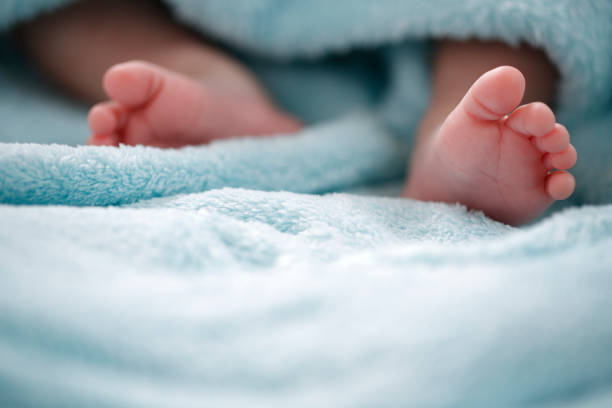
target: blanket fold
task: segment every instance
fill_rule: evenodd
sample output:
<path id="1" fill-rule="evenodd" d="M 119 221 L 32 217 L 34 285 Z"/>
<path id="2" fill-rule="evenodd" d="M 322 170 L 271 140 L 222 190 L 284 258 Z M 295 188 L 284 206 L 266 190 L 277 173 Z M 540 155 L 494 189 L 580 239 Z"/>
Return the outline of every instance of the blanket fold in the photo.
<path id="1" fill-rule="evenodd" d="M 392 198 L 363 197 L 341 194 L 318 196 L 225 189 L 170 198 L 161 198 L 124 207 L 4 207 L 0 213 L 3 275 L 0 296 L 0 401 L 6 406 L 280 406 L 485 406 L 607 406 L 612 385 L 612 323 L 607 312 L 612 306 L 611 285 L 612 205 L 566 211 L 526 230 L 511 229 L 461 207 Z"/>
<path id="2" fill-rule="evenodd" d="M 405 168 L 406 146 L 392 136 L 369 116 L 351 116 L 326 126 L 312 127 L 295 136 L 282 136 L 266 138 L 240 139 L 218 142 L 205 147 L 195 147 L 164 151 L 156 148 L 134 147 L 124 146 L 120 148 L 72 147 L 57 145 L 0 144 L 0 202 L 18 204 L 117 205 L 155 197 L 227 187 L 241 187 L 263 190 L 284 190 L 315 193 L 326 192 L 401 177 Z"/>

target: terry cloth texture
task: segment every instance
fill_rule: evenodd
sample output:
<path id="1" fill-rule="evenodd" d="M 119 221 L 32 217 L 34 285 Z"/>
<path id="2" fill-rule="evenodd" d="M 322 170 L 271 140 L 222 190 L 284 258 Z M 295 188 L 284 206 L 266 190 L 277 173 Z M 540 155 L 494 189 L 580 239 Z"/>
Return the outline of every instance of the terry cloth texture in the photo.
<path id="1" fill-rule="evenodd" d="M 177 150 L 136 147 L 106 148 L 78 146 L 87 138 L 86 108 L 61 96 L 28 66 L 6 37 L 0 49 L 0 169 L 0 406 L 181 406 L 262 406 L 609 407 L 612 403 L 612 254 L 612 13 L 611 1 L 379 0 L 169 0 L 165 3 L 179 20 L 218 39 L 251 66 L 279 102 L 309 124 L 296 135 L 231 140 Z M 556 112 L 570 130 L 580 158 L 574 172 L 578 187 L 569 208 L 521 229 L 505 226 L 460 206 L 362 195 L 393 190 L 379 183 L 396 181 L 404 173 L 412 133 L 427 103 L 429 41 L 439 37 L 495 39 L 514 44 L 524 41 L 543 48 L 558 67 L 562 79 Z M 69 2 L 33 0 L 0 2 L 0 30 Z"/>

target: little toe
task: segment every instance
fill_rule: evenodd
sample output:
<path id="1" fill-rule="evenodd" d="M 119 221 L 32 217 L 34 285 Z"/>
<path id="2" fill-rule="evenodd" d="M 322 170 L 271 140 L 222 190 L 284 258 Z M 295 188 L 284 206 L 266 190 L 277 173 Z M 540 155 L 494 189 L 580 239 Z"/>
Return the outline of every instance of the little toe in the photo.
<path id="1" fill-rule="evenodd" d="M 546 190 L 548 194 L 552 199 L 557 200 L 564 200 L 568 198 L 573 192 L 575 188 L 575 180 L 573 176 L 569 173 L 565 171 L 556 171 L 551 174 L 547 177 L 546 184 Z"/>
<path id="2" fill-rule="evenodd" d="M 132 61 L 115 65 L 108 70 L 103 79 L 103 86 L 108 96 L 122 105 L 132 108 L 137 108 L 147 103 L 156 93 L 162 85 L 164 75 L 162 70 L 154 65 L 145 62 L 137 61 Z"/>
<path id="3" fill-rule="evenodd" d="M 543 156 L 543 161 L 546 168 L 550 169 L 554 169 L 565 170 L 570 168 L 574 166 L 577 160 L 577 153 L 574 147 L 570 144 L 564 151 L 557 153 L 548 153 Z"/>
<path id="4" fill-rule="evenodd" d="M 515 131 L 521 134 L 530 136 L 541 137 L 547 134 L 553 130 L 555 123 L 555 116 L 551 109 L 545 104 L 541 102 L 534 102 L 519 107 L 506 119 L 505 124 Z"/>
<path id="5" fill-rule="evenodd" d="M 523 75 L 518 69 L 508 66 L 501 66 L 485 73 L 473 84 L 461 102 L 466 112 L 472 116 L 482 120 L 497 120 L 503 117 L 518 106 L 523 97 L 525 89 L 525 80 Z"/>
<path id="6" fill-rule="evenodd" d="M 549 133 L 541 137 L 534 138 L 534 142 L 537 148 L 543 152 L 556 153 L 562 152 L 568 148 L 570 144 L 570 138 L 569 133 L 566 128 L 562 125 L 557 123 Z"/>

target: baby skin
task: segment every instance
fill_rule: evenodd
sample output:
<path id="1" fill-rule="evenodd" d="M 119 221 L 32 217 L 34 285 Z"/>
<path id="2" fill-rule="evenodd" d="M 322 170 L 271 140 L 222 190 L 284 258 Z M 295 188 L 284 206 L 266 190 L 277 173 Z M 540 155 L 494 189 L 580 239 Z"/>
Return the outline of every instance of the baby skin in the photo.
<path id="1" fill-rule="evenodd" d="M 95 145 L 149 145 L 161 147 L 176 147 L 206 143 L 216 139 L 248 135 L 287 134 L 301 129 L 299 121 L 275 106 L 248 71 L 237 62 L 174 23 L 161 9 L 146 1 L 121 2 L 92 0 L 74 5 L 22 28 L 22 37 L 34 60 L 68 90 L 86 100 L 99 101 L 88 114 L 92 135 L 88 143 Z M 575 179 L 566 171 L 575 164 L 577 156 L 565 128 L 557 123 L 552 111 L 545 103 L 553 98 L 556 72 L 542 53 L 526 47 L 512 48 L 496 43 L 442 41 L 438 45 L 433 65 L 431 103 L 419 129 L 403 196 L 426 201 L 458 202 L 504 223 L 519 225 L 534 219 L 556 200 L 566 199 L 574 191 Z M 44 49 L 37 48 L 43 42 Z"/>

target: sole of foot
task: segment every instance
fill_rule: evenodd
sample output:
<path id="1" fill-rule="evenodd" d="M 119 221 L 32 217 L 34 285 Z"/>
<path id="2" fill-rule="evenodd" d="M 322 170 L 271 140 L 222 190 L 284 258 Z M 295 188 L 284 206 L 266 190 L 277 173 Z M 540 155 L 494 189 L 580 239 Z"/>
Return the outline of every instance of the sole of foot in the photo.
<path id="1" fill-rule="evenodd" d="M 217 82 L 194 79 L 149 63 L 140 61 L 132 61 L 112 66 L 103 77 L 103 86 L 110 100 L 96 105 L 90 110 L 88 120 L 92 134 L 88 144 L 97 145 L 147 145 L 161 147 L 177 147 L 204 144 L 216 139 L 234 137 L 292 133 L 300 129 L 300 122 L 272 105 L 266 97 L 250 90 L 245 92 L 224 86 Z"/>
<path id="2" fill-rule="evenodd" d="M 569 133 L 565 127 L 557 123 L 552 111 L 545 103 L 537 102 L 519 106 L 524 94 L 525 80 L 520 71 L 510 66 L 502 66 L 485 73 L 471 87 L 462 100 L 441 125 L 427 140 L 412 160 L 409 177 L 403 196 L 427 201 L 458 202 L 472 209 L 480 210 L 493 219 L 512 225 L 519 225 L 534 219 L 556 200 L 566 199 L 573 193 L 575 185 L 574 177 L 566 171 L 576 163 L 577 154 L 570 142 Z"/>

